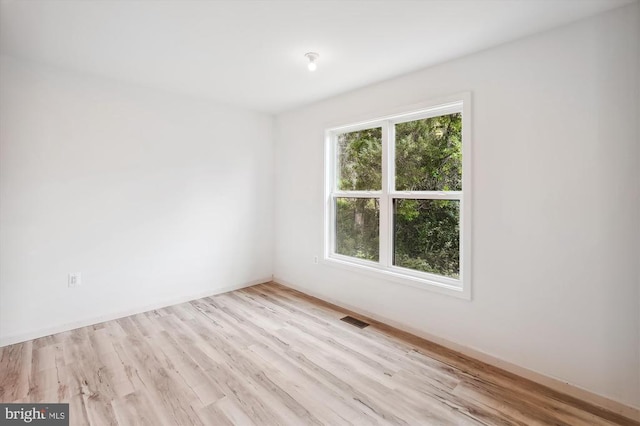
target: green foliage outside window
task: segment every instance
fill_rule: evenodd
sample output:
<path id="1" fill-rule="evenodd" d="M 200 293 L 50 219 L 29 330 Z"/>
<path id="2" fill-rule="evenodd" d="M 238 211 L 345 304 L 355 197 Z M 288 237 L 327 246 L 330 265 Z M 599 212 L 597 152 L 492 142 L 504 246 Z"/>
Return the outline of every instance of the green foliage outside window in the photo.
<path id="1" fill-rule="evenodd" d="M 367 198 L 336 198 L 336 253 L 367 260 L 375 261 L 379 261 L 379 203 L 377 199 Z"/>
<path id="2" fill-rule="evenodd" d="M 396 189 L 400 191 L 462 191 L 462 124 L 461 113 L 448 115 L 396 124 L 395 160 L 396 164 Z"/>
<path id="3" fill-rule="evenodd" d="M 338 189 L 343 191 L 352 190 L 380 190 L 382 186 L 382 180 L 381 176 L 382 166 L 382 128 L 376 128 L 342 134 L 338 138 L 338 162 L 339 166 L 338 175 Z"/>
<path id="4" fill-rule="evenodd" d="M 462 191 L 462 115 L 458 113 L 397 124 L 395 130 L 396 137 L 395 144 L 396 189 L 402 191 Z M 435 200 L 399 199 L 394 202 L 394 265 L 455 278 L 459 277 L 459 202 L 451 200 Z"/>
<path id="5" fill-rule="evenodd" d="M 458 113 L 395 124 L 395 186 L 397 191 L 462 191 L 462 115 Z M 393 199 L 393 216 L 394 265 L 455 278 L 459 278 L 459 235 L 460 203 L 456 200 L 416 199 Z M 382 186 L 382 128 L 375 128 L 338 135 L 338 152 L 337 189 L 345 191 L 358 190 L 380 190 Z M 373 198 L 336 198 L 336 253 L 374 261 L 379 259 L 379 201 Z"/>
<path id="6" fill-rule="evenodd" d="M 396 199 L 394 205 L 394 264 L 398 266 L 455 278 L 459 277 L 459 200 L 432 200 Z"/>

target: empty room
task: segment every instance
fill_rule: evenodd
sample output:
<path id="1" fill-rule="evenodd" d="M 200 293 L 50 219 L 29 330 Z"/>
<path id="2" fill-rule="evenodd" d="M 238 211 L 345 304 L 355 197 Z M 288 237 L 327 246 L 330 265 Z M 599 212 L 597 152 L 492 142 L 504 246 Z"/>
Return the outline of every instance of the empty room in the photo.
<path id="1" fill-rule="evenodd" d="M 0 425 L 640 425 L 640 1 L 629 0 L 0 0 Z"/>

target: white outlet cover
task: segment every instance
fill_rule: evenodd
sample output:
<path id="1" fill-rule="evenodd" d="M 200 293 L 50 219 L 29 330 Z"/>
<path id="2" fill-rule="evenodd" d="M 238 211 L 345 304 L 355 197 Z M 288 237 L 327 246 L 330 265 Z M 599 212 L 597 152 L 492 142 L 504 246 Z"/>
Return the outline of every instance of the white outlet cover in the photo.
<path id="1" fill-rule="evenodd" d="M 82 283 L 81 278 L 81 274 L 80 272 L 77 272 L 73 273 L 69 273 L 68 278 L 68 287 L 72 288 L 81 286 Z"/>

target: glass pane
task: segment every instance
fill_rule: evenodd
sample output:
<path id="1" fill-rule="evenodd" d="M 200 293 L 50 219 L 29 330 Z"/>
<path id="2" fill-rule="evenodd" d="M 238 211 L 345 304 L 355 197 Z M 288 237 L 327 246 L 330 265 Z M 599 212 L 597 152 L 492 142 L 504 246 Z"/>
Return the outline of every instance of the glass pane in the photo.
<path id="1" fill-rule="evenodd" d="M 395 145 L 396 189 L 404 191 L 462 191 L 462 117 L 460 113 L 401 123 L 395 125 Z"/>
<path id="2" fill-rule="evenodd" d="M 382 152 L 382 129 L 380 127 L 371 129 L 339 134 L 337 138 L 337 154 L 338 158 L 337 185 L 338 190 L 381 190 Z"/>
<path id="3" fill-rule="evenodd" d="M 456 200 L 438 200 L 394 199 L 394 265 L 453 278 L 459 278 L 459 234 L 460 202 Z"/>
<path id="4" fill-rule="evenodd" d="M 336 253 L 348 256 L 374 261 L 379 261 L 379 200 L 376 198 L 336 198 Z"/>

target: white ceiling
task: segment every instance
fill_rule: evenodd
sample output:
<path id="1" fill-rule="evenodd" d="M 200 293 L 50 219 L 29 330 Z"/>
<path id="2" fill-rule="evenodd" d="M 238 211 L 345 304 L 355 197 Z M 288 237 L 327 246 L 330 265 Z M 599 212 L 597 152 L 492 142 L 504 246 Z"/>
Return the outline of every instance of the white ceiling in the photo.
<path id="1" fill-rule="evenodd" d="M 149 1 L 59 0 L 0 0 L 0 53 L 42 63 L 117 79 L 132 83 L 215 100 L 257 110 L 275 113 L 532 34 L 630 3 L 636 0 L 438 0 L 416 1 L 202 1 L 180 0 Z M 319 51 L 318 69 L 314 74 L 307 71 L 304 53 L 309 51 Z"/>

